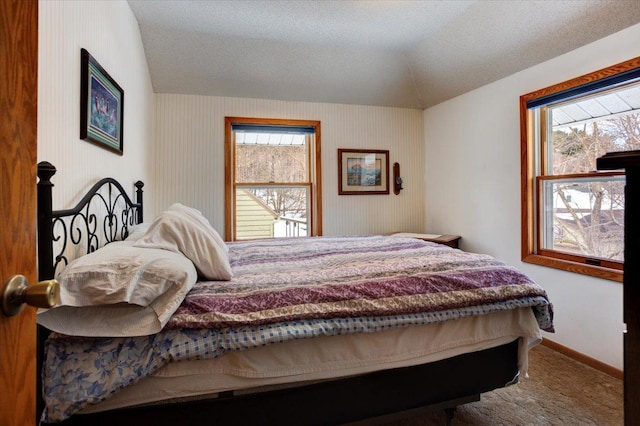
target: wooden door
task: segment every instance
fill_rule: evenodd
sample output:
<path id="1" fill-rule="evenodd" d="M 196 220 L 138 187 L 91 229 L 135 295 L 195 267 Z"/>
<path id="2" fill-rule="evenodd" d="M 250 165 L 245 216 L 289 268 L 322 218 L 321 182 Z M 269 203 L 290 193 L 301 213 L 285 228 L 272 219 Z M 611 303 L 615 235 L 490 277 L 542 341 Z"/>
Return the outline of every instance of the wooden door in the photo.
<path id="1" fill-rule="evenodd" d="M 0 0 L 0 9 L 0 285 L 15 274 L 23 274 L 33 284 L 36 280 L 36 232 L 35 213 L 36 209 L 37 91 L 38 0 Z M 36 341 L 35 310 L 27 306 L 21 314 L 7 319 L 0 312 L 0 426 L 36 425 L 35 402 L 35 362 Z"/>

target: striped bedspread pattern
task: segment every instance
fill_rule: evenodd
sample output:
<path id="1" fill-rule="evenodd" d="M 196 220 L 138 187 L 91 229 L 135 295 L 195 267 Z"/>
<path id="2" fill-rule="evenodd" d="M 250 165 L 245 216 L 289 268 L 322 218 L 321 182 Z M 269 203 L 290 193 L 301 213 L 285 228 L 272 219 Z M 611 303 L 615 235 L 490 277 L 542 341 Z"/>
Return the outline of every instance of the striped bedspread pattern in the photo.
<path id="1" fill-rule="evenodd" d="M 276 322 L 306 319 L 323 319 L 337 317 L 376 316 L 440 311 L 505 301 L 522 297 L 546 296 L 545 291 L 521 272 L 487 255 L 469 253 L 416 239 L 378 236 L 363 237 L 330 237 L 255 241 L 231 244 L 230 250 L 234 279 L 226 282 L 198 282 L 169 322 L 168 327 L 193 328 L 226 327 L 240 325 L 262 325 Z M 542 324 L 541 328 L 552 332 L 551 326 Z"/>
<path id="2" fill-rule="evenodd" d="M 528 306 L 532 307 L 541 330 L 553 331 L 553 310 L 544 290 L 520 272 L 489 256 L 468 253 L 420 240 L 391 237 L 360 237 L 291 239 L 230 243 L 230 256 L 234 277 L 231 281 L 199 282 L 192 290 L 164 330 L 156 335 L 125 338 L 71 338 L 54 333 L 46 343 L 43 378 L 46 407 L 43 421 L 61 421 L 88 406 L 97 403 L 142 378 L 153 374 L 168 363 L 185 360 L 217 358 L 227 352 L 311 337 L 376 332 L 387 329 L 440 322 L 459 318 Z"/>

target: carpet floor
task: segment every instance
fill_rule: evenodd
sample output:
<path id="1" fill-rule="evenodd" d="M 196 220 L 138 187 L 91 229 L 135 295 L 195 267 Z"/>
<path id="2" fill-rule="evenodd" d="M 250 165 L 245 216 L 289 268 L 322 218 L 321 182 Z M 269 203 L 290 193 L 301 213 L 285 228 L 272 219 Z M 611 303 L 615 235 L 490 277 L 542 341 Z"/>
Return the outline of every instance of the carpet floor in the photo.
<path id="1" fill-rule="evenodd" d="M 529 378 L 521 379 L 519 384 L 483 394 L 481 400 L 458 407 L 452 422 L 453 426 L 544 425 L 581 425 L 608 426 L 623 425 L 623 385 L 622 381 L 585 365 L 542 345 L 539 345 L 530 351 L 529 370 Z M 425 426 L 446 425 L 446 417 L 443 411 L 436 411 L 428 415 L 387 424 L 384 426 Z"/>

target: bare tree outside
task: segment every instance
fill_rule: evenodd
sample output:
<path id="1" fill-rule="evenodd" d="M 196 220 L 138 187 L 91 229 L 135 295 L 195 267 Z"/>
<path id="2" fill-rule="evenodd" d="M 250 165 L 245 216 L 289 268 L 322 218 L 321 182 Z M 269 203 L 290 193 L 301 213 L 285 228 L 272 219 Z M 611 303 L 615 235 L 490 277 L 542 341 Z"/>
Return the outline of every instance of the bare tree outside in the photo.
<path id="1" fill-rule="evenodd" d="M 277 214 L 279 220 L 286 220 L 303 230 L 303 235 L 306 235 L 309 198 L 308 189 L 309 175 L 308 164 L 309 154 L 305 135 L 296 135 L 300 137 L 283 144 L 267 143 L 236 143 L 236 182 L 249 185 L 243 187 L 270 209 Z"/>
<path id="2" fill-rule="evenodd" d="M 549 194 L 553 193 L 553 247 L 547 248 L 601 258 L 623 261 L 624 213 L 624 177 L 602 178 L 595 176 L 557 180 L 550 180 L 543 182 Z M 596 173 L 596 159 L 608 152 L 632 150 L 640 150 L 640 115 L 637 111 L 620 115 L 609 116 L 594 120 L 553 129 L 550 170 L 554 176 Z"/>

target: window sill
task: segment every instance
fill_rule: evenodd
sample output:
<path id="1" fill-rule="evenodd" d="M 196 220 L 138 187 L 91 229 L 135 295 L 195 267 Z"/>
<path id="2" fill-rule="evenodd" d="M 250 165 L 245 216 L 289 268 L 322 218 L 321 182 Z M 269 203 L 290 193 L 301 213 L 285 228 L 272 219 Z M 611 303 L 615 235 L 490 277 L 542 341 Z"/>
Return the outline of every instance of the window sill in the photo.
<path id="1" fill-rule="evenodd" d="M 534 254 L 526 255 L 522 260 L 523 262 L 530 263 L 553 268 L 584 275 L 592 276 L 598 278 L 605 279 L 622 283 L 623 281 L 623 272 L 618 270 L 604 267 L 591 265 L 553 258 Z"/>

